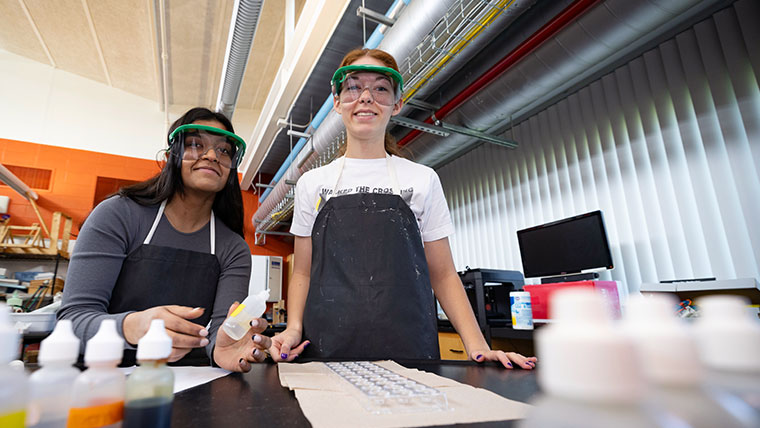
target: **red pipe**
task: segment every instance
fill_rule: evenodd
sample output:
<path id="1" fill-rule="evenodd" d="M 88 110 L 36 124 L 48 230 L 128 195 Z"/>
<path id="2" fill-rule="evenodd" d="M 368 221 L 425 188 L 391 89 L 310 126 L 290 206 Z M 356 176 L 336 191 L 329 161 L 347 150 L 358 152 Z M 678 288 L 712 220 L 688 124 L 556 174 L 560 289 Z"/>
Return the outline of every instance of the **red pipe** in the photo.
<path id="1" fill-rule="evenodd" d="M 577 0 L 561 12 L 493 66 L 433 114 L 440 120 L 502 74 L 511 66 L 526 56 L 544 42 L 555 35 L 564 27 L 599 1 L 600 0 Z M 422 132 L 418 130 L 413 130 L 398 142 L 399 147 L 409 143 Z M 432 116 L 424 121 L 433 124 Z"/>

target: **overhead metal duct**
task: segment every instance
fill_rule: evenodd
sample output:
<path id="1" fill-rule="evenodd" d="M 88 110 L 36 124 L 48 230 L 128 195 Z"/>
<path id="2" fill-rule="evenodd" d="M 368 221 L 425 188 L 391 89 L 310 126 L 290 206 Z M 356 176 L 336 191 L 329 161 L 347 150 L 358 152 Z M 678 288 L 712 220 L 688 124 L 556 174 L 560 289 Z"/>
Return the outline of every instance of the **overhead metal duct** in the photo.
<path id="1" fill-rule="evenodd" d="M 517 18 L 527 11 L 538 0 L 503 0 L 497 3 L 478 0 L 479 7 L 462 3 L 454 13 L 449 13 L 442 19 L 452 21 L 445 25 L 440 25 L 418 45 L 408 57 L 398 64 L 405 79 L 404 101 L 424 99 L 459 70 L 478 52 L 485 47 Z M 404 104 L 400 116 L 405 115 L 412 107 Z M 483 16 L 468 16 L 468 13 L 479 9 Z M 477 25 L 472 26 L 473 21 L 477 21 Z M 408 70 L 411 75 L 407 77 Z"/>
<path id="2" fill-rule="evenodd" d="M 230 29 L 218 95 L 216 110 L 231 119 L 233 114 L 250 54 L 251 48 L 262 6 L 264 0 L 236 0 L 233 11 L 233 20 L 230 25 Z"/>
<path id="3" fill-rule="evenodd" d="M 313 135 L 307 146 L 302 151 L 303 155 L 299 155 L 297 161 L 292 163 L 281 179 L 275 186 L 267 198 L 262 203 L 254 215 L 254 223 L 261 223 L 269 221 L 292 189 L 291 183 L 296 182 L 300 176 L 312 166 L 345 128 L 339 115 L 331 111 Z M 416 47 L 420 39 L 430 32 L 449 8 L 456 0 L 420 1 L 410 3 L 393 26 L 386 33 L 378 48 L 384 50 L 397 58 L 406 58 L 411 51 Z"/>
<path id="4" fill-rule="evenodd" d="M 638 2 L 627 0 L 607 0 L 594 7 L 571 23 L 523 57 L 506 71 L 465 101 L 455 110 L 447 115 L 435 115 L 440 120 L 445 116 L 447 122 L 460 124 L 469 128 L 493 134 L 502 130 L 513 121 L 519 121 L 525 113 L 555 97 L 592 75 L 608 68 L 611 63 L 641 48 L 658 36 L 705 9 L 718 1 L 680 0 L 669 0 Z M 445 139 L 425 134 L 412 141 L 407 147 L 411 152 L 415 161 L 431 166 L 438 166 L 472 149 L 479 142 L 469 137 L 454 134 Z"/>

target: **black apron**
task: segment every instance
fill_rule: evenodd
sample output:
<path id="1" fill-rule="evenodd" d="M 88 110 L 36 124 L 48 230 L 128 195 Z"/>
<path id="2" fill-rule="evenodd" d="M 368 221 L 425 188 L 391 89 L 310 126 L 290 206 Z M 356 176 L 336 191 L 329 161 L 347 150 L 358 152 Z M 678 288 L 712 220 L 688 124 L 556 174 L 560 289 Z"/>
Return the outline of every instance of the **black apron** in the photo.
<path id="1" fill-rule="evenodd" d="M 208 325 L 212 314 L 217 286 L 221 270 L 215 252 L 215 219 L 212 211 L 210 221 L 211 253 L 206 253 L 149 244 L 162 216 L 166 202 L 164 201 L 159 208 L 158 213 L 144 243 L 126 257 L 112 293 L 108 313 L 120 313 L 130 311 L 142 311 L 156 306 L 169 305 L 176 305 L 205 308 L 203 315 L 190 321 L 204 327 Z M 209 365 L 209 359 L 204 348 L 196 348 L 172 365 Z M 122 366 L 130 366 L 136 363 L 136 350 L 125 349 Z"/>
<path id="2" fill-rule="evenodd" d="M 318 212 L 312 231 L 312 260 L 309 290 L 303 320 L 304 338 L 312 342 L 303 354 L 303 358 L 372 360 L 379 359 L 439 359 L 435 300 L 432 292 L 422 239 L 414 214 L 406 203 L 398 194 L 398 181 L 387 156 L 389 172 L 394 183 L 394 194 L 361 193 L 330 198 Z M 343 167 L 342 159 L 335 188 Z"/>

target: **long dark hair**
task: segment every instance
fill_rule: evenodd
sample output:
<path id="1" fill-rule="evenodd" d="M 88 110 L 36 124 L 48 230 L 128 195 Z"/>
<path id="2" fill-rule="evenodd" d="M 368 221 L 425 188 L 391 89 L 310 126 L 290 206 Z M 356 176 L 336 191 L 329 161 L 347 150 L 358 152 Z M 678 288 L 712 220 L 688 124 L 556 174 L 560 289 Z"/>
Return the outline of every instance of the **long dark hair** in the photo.
<path id="1" fill-rule="evenodd" d="M 182 148 L 179 143 L 167 149 L 167 160 L 159 174 L 145 181 L 129 186 L 121 188 L 118 192 L 118 196 L 127 197 L 144 206 L 156 205 L 171 198 L 175 193 L 184 194 L 184 184 L 181 177 Z M 213 204 L 213 209 L 215 216 L 219 217 L 225 225 L 240 236 L 244 238 L 244 212 L 241 191 L 239 184 L 237 172 L 237 165 L 233 165 L 224 188 L 216 194 Z M 219 122 L 230 132 L 234 132 L 232 124 L 223 114 L 210 111 L 208 108 L 196 107 L 188 111 L 171 125 L 167 136 L 181 125 L 190 124 L 199 120 L 214 120 Z"/>

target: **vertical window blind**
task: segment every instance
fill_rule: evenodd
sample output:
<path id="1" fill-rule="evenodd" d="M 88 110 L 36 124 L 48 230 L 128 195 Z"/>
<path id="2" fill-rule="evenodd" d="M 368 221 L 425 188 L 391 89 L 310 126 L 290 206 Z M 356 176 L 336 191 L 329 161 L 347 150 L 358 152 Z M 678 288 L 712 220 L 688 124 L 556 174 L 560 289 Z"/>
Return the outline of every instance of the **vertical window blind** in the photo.
<path id="1" fill-rule="evenodd" d="M 760 277 L 760 28 L 756 19 L 760 14 L 760 1 L 742 0 L 721 11 L 515 126 L 506 135 L 521 144 L 514 150 L 485 144 L 438 169 L 457 233 L 450 239 L 457 269 L 474 267 L 522 270 L 516 230 L 599 209 L 603 211 L 615 267 L 601 277 L 622 281 L 630 291 L 638 290 L 642 282 L 707 277 L 722 279 Z"/>

